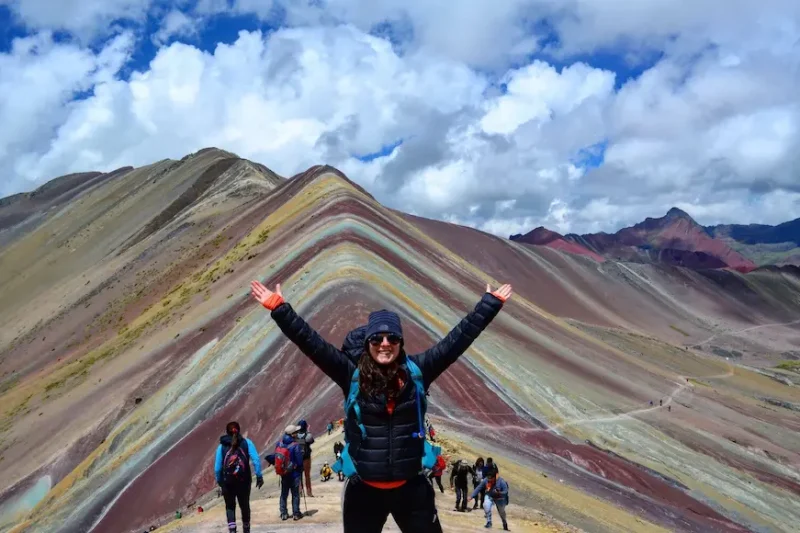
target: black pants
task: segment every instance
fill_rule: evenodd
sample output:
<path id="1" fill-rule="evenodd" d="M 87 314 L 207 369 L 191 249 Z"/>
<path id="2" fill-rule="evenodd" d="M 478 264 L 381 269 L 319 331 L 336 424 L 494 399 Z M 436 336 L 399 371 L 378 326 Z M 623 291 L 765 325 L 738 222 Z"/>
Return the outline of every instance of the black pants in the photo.
<path id="1" fill-rule="evenodd" d="M 229 531 L 236 531 L 236 501 L 238 501 L 242 516 L 243 528 L 246 533 L 250 531 L 250 505 L 249 501 L 251 489 L 251 483 L 243 484 L 222 485 L 222 492 L 225 504 Z"/>
<path id="2" fill-rule="evenodd" d="M 469 496 L 467 481 L 466 480 L 460 484 L 457 480 L 455 483 L 456 499 L 456 504 L 455 508 L 465 511 L 467 507 L 467 499 Z"/>
<path id="3" fill-rule="evenodd" d="M 403 533 L 443 533 L 436 508 L 434 490 L 424 476 L 420 475 L 396 489 L 380 489 L 372 487 L 362 482 L 354 483 L 349 479 L 345 480 L 343 508 L 344 533 L 376 533 L 381 532 L 390 513 Z"/>
<path id="4" fill-rule="evenodd" d="M 434 479 L 435 480 L 439 487 L 441 492 L 444 493 L 444 488 L 442 484 L 441 477 L 442 476 L 436 476 L 432 473 L 430 473 L 428 479 L 431 480 L 431 487 Z"/>

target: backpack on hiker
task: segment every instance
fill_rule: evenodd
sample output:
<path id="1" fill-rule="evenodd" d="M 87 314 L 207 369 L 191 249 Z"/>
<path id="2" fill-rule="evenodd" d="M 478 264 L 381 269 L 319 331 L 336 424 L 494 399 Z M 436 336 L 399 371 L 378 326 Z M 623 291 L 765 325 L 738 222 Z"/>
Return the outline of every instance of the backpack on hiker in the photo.
<path id="1" fill-rule="evenodd" d="M 251 475 L 249 465 L 249 457 L 245 448 L 242 444 L 247 445 L 243 440 L 237 448 L 229 447 L 224 456 L 222 469 L 223 479 L 226 483 L 232 483 L 247 482 L 251 480 Z"/>
<path id="2" fill-rule="evenodd" d="M 278 476 L 284 476 L 292 473 L 297 469 L 297 465 L 295 465 L 291 459 L 291 447 L 297 444 L 284 445 L 281 441 L 276 447 L 274 457 L 274 467 L 275 471 Z"/>
<path id="3" fill-rule="evenodd" d="M 432 445 L 426 437 L 424 418 L 427 407 L 427 402 L 422 371 L 411 358 L 406 358 L 407 367 L 415 389 L 418 418 L 418 430 L 412 433 L 413 438 L 423 439 L 424 447 L 421 469 L 432 470 L 441 454 L 441 447 Z M 355 420 L 361 432 L 363 440 L 367 438 L 366 429 L 362 422 L 360 408 L 357 401 L 359 393 L 359 370 L 357 367 L 352 376 L 349 393 L 344 402 L 345 416 L 353 409 L 355 416 Z M 341 462 L 337 461 L 333 466 L 333 470 L 338 473 L 343 472 L 345 476 L 350 477 L 358 474 L 349 452 L 350 443 L 346 441 L 341 458 Z"/>

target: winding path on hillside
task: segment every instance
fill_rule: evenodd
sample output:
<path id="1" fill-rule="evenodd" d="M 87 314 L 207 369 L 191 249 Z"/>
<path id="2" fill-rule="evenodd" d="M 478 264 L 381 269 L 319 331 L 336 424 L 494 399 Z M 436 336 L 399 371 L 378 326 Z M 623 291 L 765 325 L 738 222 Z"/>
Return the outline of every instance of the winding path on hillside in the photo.
<path id="1" fill-rule="evenodd" d="M 690 344 L 699 345 L 707 344 L 717 337 L 723 335 L 737 335 L 751 331 L 764 328 L 773 327 L 788 326 L 800 323 L 800 318 L 789 322 L 761 324 L 762 325 L 752 326 L 738 330 L 728 331 L 723 331 L 715 333 L 703 341 L 692 343 Z"/>
<path id="2" fill-rule="evenodd" d="M 563 428 L 590 424 L 611 422 L 624 419 L 631 419 L 635 415 L 663 409 L 672 403 L 673 399 L 687 388 L 694 386 L 688 380 L 692 379 L 699 380 L 723 379 L 733 376 L 733 365 L 728 364 L 728 371 L 724 373 L 710 376 L 678 376 L 682 381 L 666 398 L 663 405 L 655 405 L 651 407 L 640 408 L 609 416 L 569 420 L 543 428 L 524 428 L 517 425 L 495 425 L 478 422 L 469 423 L 461 421 L 454 417 L 444 417 L 436 415 L 429 415 L 430 418 L 439 420 L 446 424 L 452 424 L 469 428 L 483 428 L 491 430 L 504 429 L 511 429 L 525 433 L 553 432 Z M 516 413 L 488 413 L 476 410 L 450 409 L 450 411 L 456 411 L 460 413 L 476 414 L 494 416 L 520 416 Z"/>

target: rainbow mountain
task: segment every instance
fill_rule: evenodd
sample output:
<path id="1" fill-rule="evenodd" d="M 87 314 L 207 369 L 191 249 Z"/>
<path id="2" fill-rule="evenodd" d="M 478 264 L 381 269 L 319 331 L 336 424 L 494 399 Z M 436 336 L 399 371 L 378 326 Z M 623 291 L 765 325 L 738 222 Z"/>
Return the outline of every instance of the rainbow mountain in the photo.
<path id="1" fill-rule="evenodd" d="M 586 531 L 791 531 L 800 520 L 800 376 L 792 369 L 800 354 L 800 279 L 792 270 L 697 271 L 675 266 L 595 260 L 548 247 L 525 245 L 465 227 L 408 215 L 385 207 L 336 169 L 321 165 L 288 179 L 228 152 L 212 148 L 139 168 L 65 176 L 34 191 L 0 201 L 0 316 L 5 327 L 0 328 L 0 531 L 137 531 L 214 491 L 213 453 L 225 423 L 235 418 L 261 451 L 269 449 L 287 423 L 304 416 L 317 431 L 342 415 L 342 392 L 287 341 L 248 292 L 250 279 L 282 284 L 284 296 L 324 336 L 337 345 L 378 306 L 394 309 L 403 317 L 408 352 L 420 351 L 443 336 L 479 299 L 487 284 L 512 283 L 516 293 L 490 327 L 432 387 L 430 418 L 439 431 L 471 453 L 494 456 L 508 474 L 516 505 L 540 508 Z"/>

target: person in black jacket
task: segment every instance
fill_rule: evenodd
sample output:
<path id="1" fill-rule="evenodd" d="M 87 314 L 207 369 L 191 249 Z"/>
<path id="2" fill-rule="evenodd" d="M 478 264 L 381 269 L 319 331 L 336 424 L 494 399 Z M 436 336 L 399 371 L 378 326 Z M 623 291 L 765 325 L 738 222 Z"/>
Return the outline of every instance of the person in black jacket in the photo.
<path id="1" fill-rule="evenodd" d="M 300 446 L 303 453 L 303 475 L 305 479 L 306 491 L 307 495 L 312 498 L 314 497 L 311 485 L 311 456 L 312 452 L 311 445 L 316 441 L 308 429 L 308 423 L 303 419 L 298 422 L 298 425 L 301 429 L 297 436 L 296 440 Z"/>
<path id="2" fill-rule="evenodd" d="M 456 494 L 456 498 L 455 511 L 462 512 L 466 512 L 467 508 L 468 488 L 469 479 L 473 478 L 475 474 L 473 467 L 464 459 L 459 459 L 453 466 L 451 470 L 450 483 L 451 489 L 455 488 Z"/>
<path id="3" fill-rule="evenodd" d="M 257 281 L 252 281 L 251 288 L 253 297 L 270 311 L 273 319 L 286 336 L 348 395 L 353 375 L 358 368 L 360 426 L 352 408 L 345 415 L 345 433 L 349 455 L 358 472 L 345 482 L 343 504 L 344 532 L 380 532 L 390 513 L 403 533 L 438 533 L 442 531 L 435 504 L 434 491 L 422 473 L 423 439 L 414 437 L 420 426 L 416 389 L 408 371 L 407 361 L 411 360 L 421 370 L 426 393 L 434 380 L 459 358 L 499 312 L 512 293 L 511 285 L 504 285 L 493 292 L 488 284 L 485 294 L 472 311 L 440 342 L 419 355 L 407 355 L 403 349 L 403 338 L 400 316 L 384 309 L 370 313 L 360 354 L 346 353 L 327 342 L 296 313 L 290 304 L 284 301 L 279 283 L 274 293 Z"/>

